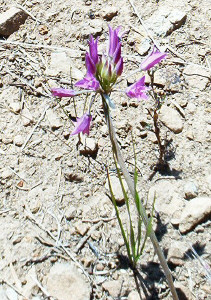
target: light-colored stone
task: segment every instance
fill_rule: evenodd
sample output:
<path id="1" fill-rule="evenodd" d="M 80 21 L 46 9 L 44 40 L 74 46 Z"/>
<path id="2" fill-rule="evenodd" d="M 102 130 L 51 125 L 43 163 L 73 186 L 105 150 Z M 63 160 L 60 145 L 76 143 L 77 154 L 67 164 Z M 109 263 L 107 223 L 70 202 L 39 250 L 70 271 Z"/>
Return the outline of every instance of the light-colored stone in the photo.
<path id="1" fill-rule="evenodd" d="M 198 190 L 194 182 L 190 181 L 186 183 L 184 187 L 185 198 L 187 199 L 191 199 L 196 197 L 198 194 Z"/>
<path id="2" fill-rule="evenodd" d="M 153 203 L 155 196 L 155 208 L 158 212 L 163 214 L 167 216 L 171 219 L 171 216 L 177 212 L 180 214 L 180 212 L 184 205 L 184 200 L 180 196 L 178 193 L 178 186 L 173 182 L 166 180 L 161 180 L 163 181 L 158 181 L 154 186 L 150 188 L 148 195 L 149 203 Z"/>
<path id="3" fill-rule="evenodd" d="M 80 220 L 79 222 L 75 224 L 75 228 L 77 233 L 78 233 L 82 236 L 84 236 L 86 234 L 90 227 L 89 224 L 85 223 L 82 223 Z"/>
<path id="4" fill-rule="evenodd" d="M 11 102 L 10 105 L 10 107 L 14 113 L 19 113 L 21 109 L 21 103 L 19 102 Z"/>
<path id="5" fill-rule="evenodd" d="M 156 10 L 154 14 L 148 19 L 145 22 L 149 30 L 156 34 L 160 36 L 165 36 L 170 34 L 171 32 L 180 27 L 185 23 L 186 18 L 186 14 L 184 11 L 176 9 L 171 9 L 170 7 L 162 6 L 160 8 Z"/>
<path id="6" fill-rule="evenodd" d="M 10 35 L 19 29 L 20 25 L 23 24 L 28 16 L 28 15 L 25 11 L 15 7 L 13 7 L 6 11 L 1 14 L 0 15 L 0 36 L 8 36 Z"/>
<path id="7" fill-rule="evenodd" d="M 201 90 L 205 90 L 204 89 L 209 82 L 209 80 L 210 76 L 209 71 L 198 65 L 197 66 L 195 65 L 190 64 L 186 66 L 183 72 L 186 82 L 188 83 L 190 87 L 196 88 Z"/>
<path id="8" fill-rule="evenodd" d="M 111 19 L 118 14 L 118 9 L 116 7 L 108 5 L 102 12 L 102 17 L 107 21 L 113 20 Z"/>
<path id="9" fill-rule="evenodd" d="M 70 75 L 71 66 L 72 64 L 72 60 L 67 56 L 66 52 L 53 52 L 51 55 L 51 59 L 49 69 L 46 71 L 51 74 L 58 75 L 60 72 L 65 74 Z"/>
<path id="10" fill-rule="evenodd" d="M 89 284 L 85 281 L 84 276 L 80 274 L 78 270 L 73 263 L 56 263 L 50 270 L 47 280 L 47 289 L 51 296 L 55 297 L 59 300 L 90 300 L 90 288 Z"/>
<path id="11" fill-rule="evenodd" d="M 144 39 L 146 40 L 141 41 L 141 43 L 137 43 L 135 44 L 135 48 L 134 50 L 140 54 L 142 56 L 147 54 L 151 46 L 150 41 L 149 39 Z"/>
<path id="12" fill-rule="evenodd" d="M 72 219 L 74 219 L 76 215 L 76 211 L 77 212 L 75 207 L 72 205 L 70 206 L 69 206 L 65 212 L 65 218 L 69 221 Z"/>
<path id="13" fill-rule="evenodd" d="M 0 178 L 3 179 L 3 180 L 12 178 L 13 174 L 13 172 L 8 168 L 6 168 L 2 170 L 1 173 Z"/>
<path id="14" fill-rule="evenodd" d="M 109 293 L 109 295 L 113 297 L 114 298 L 118 297 L 120 292 L 121 292 L 121 290 L 122 282 L 118 280 L 109 280 L 111 281 L 107 281 L 102 284 L 103 289 Z"/>
<path id="15" fill-rule="evenodd" d="M 179 229 L 181 233 L 185 233 L 189 231 L 194 228 L 197 224 L 201 223 L 204 219 L 211 215 L 211 198 L 205 197 L 197 197 L 187 202 L 187 203 L 182 213 L 179 226 Z"/>
<path id="16" fill-rule="evenodd" d="M 95 156 L 97 154 L 98 150 L 98 144 L 95 139 L 91 138 L 86 138 L 82 137 L 82 144 L 80 148 L 79 153 L 82 155 L 86 155 L 84 156 L 88 155 Z"/>
<path id="17" fill-rule="evenodd" d="M 26 106 L 22 111 L 22 114 L 21 114 L 23 125 L 26 126 L 30 125 L 33 121 L 33 118 L 30 112 Z"/>
<path id="18" fill-rule="evenodd" d="M 22 135 L 19 135 L 15 136 L 13 141 L 16 146 L 21 147 L 23 145 L 24 141 Z"/>
<path id="19" fill-rule="evenodd" d="M 183 129 L 183 122 L 178 112 L 172 108 L 165 105 L 164 104 L 161 108 L 160 113 L 160 118 L 161 122 L 162 122 L 171 130 L 175 133 L 180 133 Z"/>
<path id="20" fill-rule="evenodd" d="M 128 296 L 128 300 L 141 300 L 141 299 L 138 292 L 136 291 L 131 291 Z"/>
<path id="21" fill-rule="evenodd" d="M 110 175 L 110 181 L 112 189 L 112 191 L 116 200 L 116 203 L 119 205 L 123 204 L 125 201 L 121 186 L 120 182 L 118 177 L 112 175 L 111 177 Z M 110 196 L 110 192 L 108 178 L 105 185 L 106 190 Z M 123 184 L 126 192 L 128 192 L 128 189 L 126 181 L 123 178 Z"/>
<path id="22" fill-rule="evenodd" d="M 168 252 L 168 256 L 167 258 L 168 262 L 173 264 L 174 265 L 178 266 L 179 265 L 184 265 L 185 261 L 185 253 L 188 249 L 188 248 L 184 243 L 180 241 L 175 241 L 177 242 L 173 242 L 170 247 Z"/>
<path id="23" fill-rule="evenodd" d="M 56 111 L 55 113 L 52 109 L 48 109 L 46 113 L 48 120 L 53 131 L 54 130 L 60 128 L 62 125 L 60 118 L 57 116 Z"/>
<path id="24" fill-rule="evenodd" d="M 175 282 L 174 284 L 177 292 L 178 294 L 179 299 L 185 299 L 189 300 L 189 299 L 191 300 L 193 298 L 192 295 L 192 294 L 188 288 L 185 284 L 186 283 L 182 284 L 181 282 Z"/>

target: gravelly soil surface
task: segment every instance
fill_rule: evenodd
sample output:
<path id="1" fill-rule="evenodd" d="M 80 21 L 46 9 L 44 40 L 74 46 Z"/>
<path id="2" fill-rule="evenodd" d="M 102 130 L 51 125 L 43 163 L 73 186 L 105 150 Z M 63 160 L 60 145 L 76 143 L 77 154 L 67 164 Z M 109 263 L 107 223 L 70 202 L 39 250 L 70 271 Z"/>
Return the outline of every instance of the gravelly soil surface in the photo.
<path id="1" fill-rule="evenodd" d="M 137 69 L 152 44 L 137 15 L 141 16 L 147 27 L 157 43 L 168 52 L 168 59 L 161 64 L 155 73 L 155 88 L 165 105 L 177 111 L 183 129 L 177 134 L 160 122 L 162 142 L 168 141 L 168 172 L 152 174 L 159 154 L 153 131 L 153 121 L 147 111 L 154 106 L 151 98 L 141 102 L 128 98 L 123 94 L 113 93 L 112 98 L 116 104 L 116 110 L 112 112 L 121 148 L 131 174 L 134 169 L 134 160 L 131 131 L 135 137 L 140 195 L 145 203 L 147 197 L 149 210 L 155 189 L 157 197 L 156 214 L 153 225 L 161 245 L 170 262 L 172 273 L 181 293 L 179 299 L 211 299 L 211 292 L 203 263 L 207 262 L 207 271 L 210 264 L 210 225 L 209 214 L 186 233 L 181 234 L 178 221 L 187 202 L 186 190 L 191 190 L 191 197 L 206 197 L 210 202 L 211 192 L 210 143 L 211 139 L 210 102 L 210 16 L 209 1 L 134 1 L 136 14 L 130 2 L 125 0 L 115 1 L 34 0 L 15 2 L 31 13 L 23 25 L 6 39 L 0 40 L 0 231 L 0 299 L 44 299 L 50 295 L 48 280 L 49 272 L 56 262 L 70 262 L 73 258 L 84 273 L 88 274 L 90 287 L 89 299 L 139 299 L 130 295 L 136 288 L 133 274 L 123 258 L 126 253 L 112 204 L 106 193 L 106 167 L 116 174 L 100 98 L 96 98 L 92 113 L 93 119 L 88 142 L 93 151 L 84 152 L 77 136 L 69 136 L 74 127 L 67 115 L 76 115 L 72 98 L 61 100 L 60 105 L 49 95 L 52 87 L 69 87 L 86 74 L 84 59 L 90 33 L 99 38 L 100 52 L 105 49 L 108 36 L 108 23 L 114 28 L 120 25 L 126 32 L 123 38 L 124 76 Z M 145 289 L 141 288 L 142 299 L 171 299 L 165 278 L 149 240 L 138 265 Z M 148 21 L 153 15 L 159 19 L 157 12 L 164 8 L 171 11 L 175 9 L 186 14 L 186 18 L 167 35 L 163 34 L 160 26 Z M 173 264 L 168 253 L 176 241 L 176 248 L 184 251 Z M 139 72 L 120 82 L 118 88 L 123 89 L 141 76 Z M 82 114 L 85 96 L 75 98 L 78 116 Z M 0 1 L 0 13 L 10 9 L 14 1 Z M 103 284 L 115 280 L 115 288 L 108 288 Z M 124 205 L 120 209 L 125 224 L 127 219 Z M 13 295 L 7 298 L 4 293 L 10 285 Z M 88 238 L 79 250 L 78 244 L 88 233 Z M 191 246 L 195 249 L 200 258 L 194 258 Z M 134 220 L 137 214 L 131 203 Z M 73 291 L 68 299 L 76 299 Z"/>

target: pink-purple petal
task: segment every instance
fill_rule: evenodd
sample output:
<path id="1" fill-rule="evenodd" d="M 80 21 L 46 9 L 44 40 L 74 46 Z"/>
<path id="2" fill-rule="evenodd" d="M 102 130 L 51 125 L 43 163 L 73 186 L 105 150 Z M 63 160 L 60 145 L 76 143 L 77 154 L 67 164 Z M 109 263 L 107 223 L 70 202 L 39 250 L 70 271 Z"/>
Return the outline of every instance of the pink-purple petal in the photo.
<path id="1" fill-rule="evenodd" d="M 147 70 L 148 70 L 153 67 L 161 61 L 161 60 L 166 58 L 167 57 L 167 53 L 163 52 L 161 52 L 154 46 L 153 50 L 151 52 L 144 60 L 141 64 L 141 69 L 146 71 Z"/>
<path id="2" fill-rule="evenodd" d="M 89 44 L 89 50 L 90 56 L 92 60 L 95 65 L 98 63 L 98 47 L 97 49 L 98 38 L 95 42 L 93 37 L 91 34 Z"/>
<path id="3" fill-rule="evenodd" d="M 87 133 L 85 134 L 89 135 L 90 125 L 90 124 L 92 120 L 92 116 L 87 113 L 85 114 L 80 118 L 77 118 L 77 119 L 74 130 L 73 131 L 71 134 L 72 135 L 79 134 L 81 131 L 83 134 Z"/>
<path id="4" fill-rule="evenodd" d="M 90 76 L 90 74 L 87 74 L 83 79 L 78 81 L 75 85 L 77 87 L 84 88 L 82 89 L 87 89 L 91 90 L 96 91 L 99 89 L 100 84 L 98 80 L 93 76 Z"/>
<path id="5" fill-rule="evenodd" d="M 143 76 L 143 77 L 133 84 L 127 88 L 126 89 L 125 91 L 127 96 L 131 98 L 138 98 L 138 100 L 143 99 L 147 99 L 148 97 L 146 93 L 149 89 L 149 88 L 145 86 L 145 76 Z"/>
<path id="6" fill-rule="evenodd" d="M 121 57 L 118 62 L 116 66 L 116 70 L 117 76 L 120 76 L 122 74 L 123 70 L 123 58 Z"/>
<path id="7" fill-rule="evenodd" d="M 62 97 L 73 97 L 78 94 L 77 93 L 77 92 L 73 90 L 61 88 L 52 88 L 51 91 L 53 96 Z"/>

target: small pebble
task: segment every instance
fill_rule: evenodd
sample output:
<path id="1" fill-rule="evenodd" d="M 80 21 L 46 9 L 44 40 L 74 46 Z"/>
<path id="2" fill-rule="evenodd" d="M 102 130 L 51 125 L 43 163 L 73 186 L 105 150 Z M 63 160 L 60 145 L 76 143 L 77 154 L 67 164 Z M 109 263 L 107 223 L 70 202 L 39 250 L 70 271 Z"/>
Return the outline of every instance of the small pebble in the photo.
<path id="1" fill-rule="evenodd" d="M 19 147 L 21 147 L 22 146 L 24 141 L 23 142 L 23 138 L 22 135 L 18 135 L 14 137 L 14 141 L 13 139 L 15 145 Z"/>
<path id="2" fill-rule="evenodd" d="M 187 199 L 191 199 L 196 197 L 198 195 L 198 191 L 196 186 L 194 182 L 190 181 L 191 182 L 187 182 L 184 187 L 185 198 Z"/>

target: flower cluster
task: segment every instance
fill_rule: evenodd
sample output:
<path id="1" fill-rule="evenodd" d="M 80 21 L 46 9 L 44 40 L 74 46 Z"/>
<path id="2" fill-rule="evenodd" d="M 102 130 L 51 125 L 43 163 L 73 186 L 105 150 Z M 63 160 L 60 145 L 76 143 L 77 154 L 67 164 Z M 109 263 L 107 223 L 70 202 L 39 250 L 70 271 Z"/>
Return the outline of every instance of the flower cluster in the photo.
<path id="1" fill-rule="evenodd" d="M 84 78 L 76 83 L 75 86 L 84 89 L 84 92 L 94 91 L 109 96 L 112 90 L 112 89 L 118 78 L 123 73 L 123 59 L 121 55 L 120 27 L 114 30 L 109 25 L 109 42 L 108 53 L 100 55 L 98 52 L 98 39 L 94 40 L 93 36 L 90 37 L 89 44 L 89 52 L 86 52 L 85 60 L 87 72 Z M 144 76 L 133 84 L 126 88 L 125 92 L 128 97 L 140 99 L 147 99 L 146 92 L 150 89 L 145 86 L 145 76 Z M 166 58 L 167 54 L 161 52 L 154 46 L 152 52 L 144 60 L 141 65 L 141 70 L 147 71 L 162 60 Z M 81 118 L 77 118 L 75 128 L 72 133 L 72 135 L 82 132 L 84 134 L 89 134 L 90 125 L 92 118 L 90 114 L 90 106 L 89 112 L 84 114 Z M 59 88 L 54 88 L 52 91 L 53 96 L 62 97 L 73 97 L 81 93 L 74 90 Z M 109 99 L 108 104 L 110 105 L 114 105 L 111 101 L 109 97 L 105 97 Z"/>

